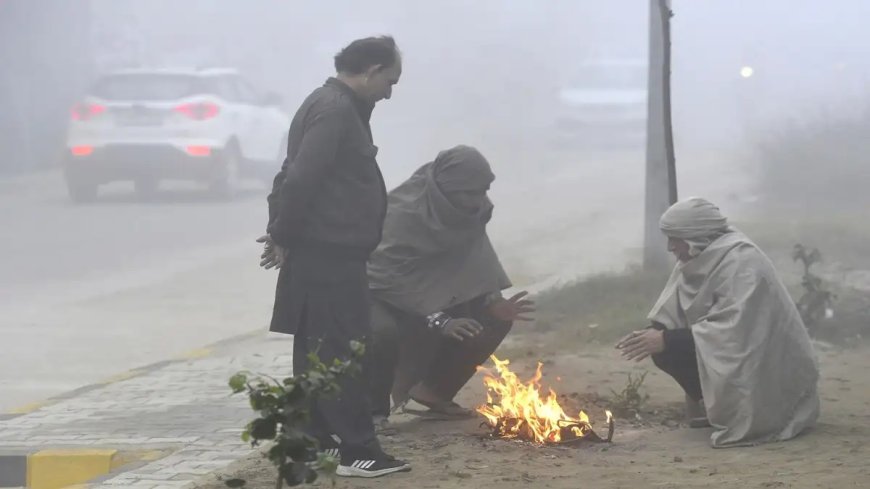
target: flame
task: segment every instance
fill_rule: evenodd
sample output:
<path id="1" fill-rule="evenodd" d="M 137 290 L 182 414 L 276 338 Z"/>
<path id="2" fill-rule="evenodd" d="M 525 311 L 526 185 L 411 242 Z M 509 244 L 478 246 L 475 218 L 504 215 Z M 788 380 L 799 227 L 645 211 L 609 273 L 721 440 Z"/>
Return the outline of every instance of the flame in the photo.
<path id="1" fill-rule="evenodd" d="M 543 396 L 540 382 L 542 375 L 542 365 L 539 361 L 534 377 L 525 383 L 520 381 L 517 375 L 508 368 L 510 361 L 497 359 L 494 355 L 490 357 L 495 365 L 498 376 L 486 375 L 483 381 L 487 388 L 487 403 L 476 410 L 485 417 L 489 425 L 495 429 L 498 436 L 509 438 L 520 438 L 540 444 L 561 442 L 568 433 L 576 438 L 584 437 L 592 430 L 588 415 L 581 410 L 576 417 L 569 416 L 558 402 L 556 393 L 551 389 Z M 612 416 L 610 411 L 606 411 L 608 425 L 611 425 Z"/>

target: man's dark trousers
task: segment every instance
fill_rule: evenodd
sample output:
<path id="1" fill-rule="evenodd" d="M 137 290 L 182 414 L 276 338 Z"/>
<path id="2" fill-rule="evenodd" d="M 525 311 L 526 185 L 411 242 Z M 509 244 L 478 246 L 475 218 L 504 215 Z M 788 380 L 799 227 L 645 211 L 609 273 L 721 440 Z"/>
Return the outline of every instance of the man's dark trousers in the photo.
<path id="1" fill-rule="evenodd" d="M 365 257 L 332 256 L 321 251 L 304 249 L 292 252 L 288 262 L 290 287 L 289 293 L 291 314 L 298 319 L 298 327 L 294 339 L 293 364 L 294 372 L 304 372 L 308 367 L 307 353 L 316 351 L 321 361 L 330 365 L 335 358 L 345 360 L 351 356 L 350 341 L 356 340 L 364 343 L 371 332 L 368 284 Z M 341 389 L 337 398 L 317 400 L 312 407 L 311 425 L 307 432 L 322 441 L 334 434 L 340 439 L 343 454 L 366 453 L 380 450 L 373 426 L 367 380 L 364 372 L 355 376 L 344 378 L 339 382 Z"/>

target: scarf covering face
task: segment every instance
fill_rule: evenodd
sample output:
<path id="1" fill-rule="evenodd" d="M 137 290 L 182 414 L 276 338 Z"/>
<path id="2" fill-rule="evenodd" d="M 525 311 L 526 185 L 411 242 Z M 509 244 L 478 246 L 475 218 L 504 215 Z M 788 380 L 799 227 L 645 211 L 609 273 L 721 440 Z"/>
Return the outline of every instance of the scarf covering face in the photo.
<path id="1" fill-rule="evenodd" d="M 486 191 L 495 178 L 487 161 L 479 151 L 469 146 L 458 146 L 441 152 L 434 161 L 422 166 L 406 181 L 390 192 L 382 242 L 370 258 L 368 269 L 370 288 L 374 297 L 407 312 L 419 315 L 428 315 L 511 286 L 486 232 L 486 225 L 492 217 L 493 204 L 484 196 L 481 205 L 474 213 L 452 205 L 447 194 L 459 191 Z"/>
<path id="2" fill-rule="evenodd" d="M 747 445 L 791 439 L 815 424 L 819 411 L 819 400 L 817 392 L 818 370 L 811 342 L 794 303 L 767 256 L 742 233 L 730 226 L 715 206 L 702 199 L 691 199 L 677 204 L 666 212 L 661 221 L 665 234 L 695 243 L 698 252 L 691 260 L 677 265 L 648 318 L 670 329 L 690 328 L 694 339 L 704 404 L 712 427 L 711 444 L 715 447 Z"/>
<path id="3" fill-rule="evenodd" d="M 722 215 L 718 207 L 705 199 L 698 197 L 692 197 L 672 205 L 660 218 L 660 228 L 666 236 L 683 240 L 689 245 L 689 255 L 693 257 L 697 256 L 716 239 L 732 229 L 728 224 L 727 218 Z"/>

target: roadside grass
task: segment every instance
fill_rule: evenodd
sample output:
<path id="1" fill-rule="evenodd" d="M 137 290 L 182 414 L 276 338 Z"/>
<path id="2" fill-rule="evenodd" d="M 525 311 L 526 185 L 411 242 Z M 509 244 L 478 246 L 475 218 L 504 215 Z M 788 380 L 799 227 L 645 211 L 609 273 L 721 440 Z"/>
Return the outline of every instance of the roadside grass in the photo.
<path id="1" fill-rule="evenodd" d="M 826 320 L 819 335 L 822 340 L 845 346 L 870 336 L 870 278 L 865 285 L 849 278 L 863 271 L 870 277 L 870 228 L 857 210 L 849 213 L 759 213 L 752 219 L 745 219 L 735 224 L 760 246 L 771 258 L 793 297 L 797 299 L 804 292 L 800 284 L 802 269 L 790 256 L 796 243 L 819 248 L 824 260 L 818 269 L 837 296 L 834 317 Z M 648 326 L 647 314 L 667 280 L 667 273 L 644 272 L 639 266 L 631 266 L 620 273 L 598 274 L 559 285 L 542 292 L 535 297 L 538 311 L 535 322 L 528 326 L 517 324 L 497 354 L 507 356 L 528 356 L 545 347 L 552 352 L 572 352 L 590 346 L 610 345 L 627 333 Z"/>

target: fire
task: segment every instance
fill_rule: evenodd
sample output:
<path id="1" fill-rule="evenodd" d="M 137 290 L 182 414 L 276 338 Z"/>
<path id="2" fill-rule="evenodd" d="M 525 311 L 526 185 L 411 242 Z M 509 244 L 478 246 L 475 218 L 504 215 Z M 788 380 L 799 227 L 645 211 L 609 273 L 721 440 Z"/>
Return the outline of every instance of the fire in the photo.
<path id="1" fill-rule="evenodd" d="M 483 379 L 487 389 L 487 403 L 477 408 L 477 412 L 481 413 L 493 429 L 496 436 L 507 438 L 518 438 L 540 444 L 559 443 L 587 437 L 602 441 L 593 431 L 588 415 L 581 410 L 576 418 L 569 416 L 558 402 L 557 395 L 552 389 L 548 389 L 548 394 L 544 397 L 540 383 L 542 376 L 542 364 L 538 363 L 535 375 L 532 379 L 524 383 L 520 381 L 517 375 L 508 368 L 509 360 L 500 360 L 491 355 L 498 377 L 488 375 Z M 609 431 L 607 442 L 612 435 L 613 427 L 612 414 L 606 410 Z"/>

